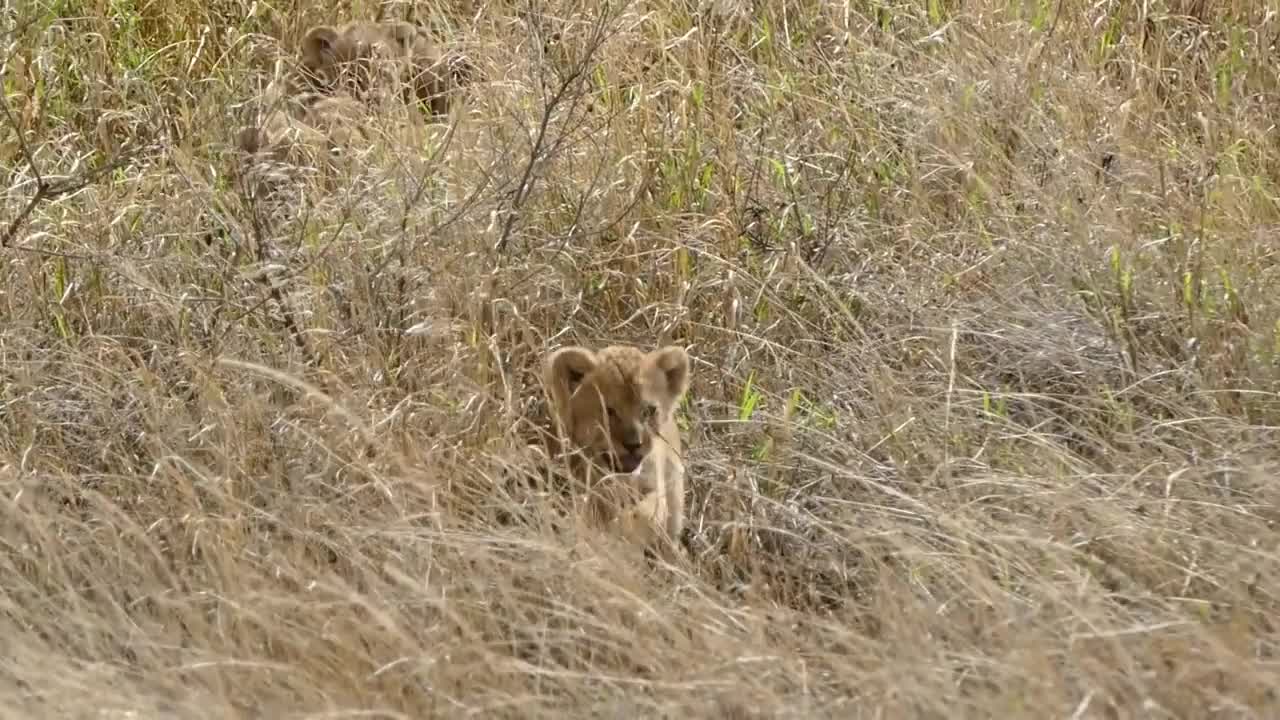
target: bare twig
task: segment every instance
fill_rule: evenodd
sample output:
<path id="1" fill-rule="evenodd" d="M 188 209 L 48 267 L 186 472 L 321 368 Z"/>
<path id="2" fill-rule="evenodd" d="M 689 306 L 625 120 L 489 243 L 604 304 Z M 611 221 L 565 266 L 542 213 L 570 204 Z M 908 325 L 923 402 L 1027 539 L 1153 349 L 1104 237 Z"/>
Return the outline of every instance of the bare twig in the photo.
<path id="1" fill-rule="evenodd" d="M 584 83 L 596 55 L 614 33 L 609 29 L 608 20 L 611 16 L 606 3 L 594 24 L 590 38 L 582 54 L 560 82 L 554 93 L 545 101 L 537 132 L 520 180 L 507 212 L 500 236 L 494 247 L 495 252 L 501 254 L 506 250 L 521 208 L 536 185 L 535 169 L 560 146 L 558 142 L 547 148 L 548 136 L 552 121 L 562 103 L 571 98 L 575 105 L 580 98 L 579 90 Z"/>
<path id="2" fill-rule="evenodd" d="M 101 165 L 84 171 L 77 176 L 51 181 L 42 174 L 31 149 L 4 93 L 0 91 L 0 107 L 7 121 L 14 131 L 21 154 L 35 179 L 36 189 L 22 210 L 8 222 L 0 239 L 0 247 L 5 248 L 9 247 L 14 237 L 30 215 L 40 203 L 74 193 L 96 182 L 101 176 L 112 172 L 128 163 L 139 150 L 134 146 L 123 148 Z"/>

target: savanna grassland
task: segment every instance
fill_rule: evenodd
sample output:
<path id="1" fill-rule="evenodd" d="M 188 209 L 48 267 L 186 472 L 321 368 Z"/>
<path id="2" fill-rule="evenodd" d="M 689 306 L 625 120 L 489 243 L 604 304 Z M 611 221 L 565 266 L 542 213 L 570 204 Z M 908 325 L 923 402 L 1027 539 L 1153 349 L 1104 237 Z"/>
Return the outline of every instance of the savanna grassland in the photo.
<path id="1" fill-rule="evenodd" d="M 900 0 L 325 2 L 27 0 L 0 9 L 3 107 L 0 141 L 0 718 L 1280 718 L 1280 265 L 1280 83 L 1277 6 L 1262 0 Z M 678 416 L 687 436 L 689 556 L 679 567 L 646 566 L 572 522 L 543 478 L 541 357 L 563 344 L 680 343 L 693 357 L 693 387 Z M 308 26 L 378 16 L 425 23 L 478 70 L 444 121 L 380 116 L 367 129 L 378 138 L 332 169 L 276 168 L 271 193 L 258 192 L 233 141 Z"/>

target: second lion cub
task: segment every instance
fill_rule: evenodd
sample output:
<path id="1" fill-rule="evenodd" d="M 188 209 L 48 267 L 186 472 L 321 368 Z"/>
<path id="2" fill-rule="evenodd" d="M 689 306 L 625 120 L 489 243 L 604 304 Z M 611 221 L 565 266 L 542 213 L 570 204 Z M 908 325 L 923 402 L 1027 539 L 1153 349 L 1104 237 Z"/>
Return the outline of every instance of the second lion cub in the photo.
<path id="1" fill-rule="evenodd" d="M 428 106 L 437 117 L 447 115 L 449 93 L 468 79 L 473 69 L 465 58 L 440 52 L 427 30 L 404 21 L 390 22 L 354 22 L 339 26 L 320 25 L 308 30 L 301 43 L 299 63 L 303 78 L 314 90 L 331 93 L 339 89 L 363 100 L 369 93 L 384 89 L 389 85 L 404 83 L 405 99 L 415 98 Z"/>
<path id="2" fill-rule="evenodd" d="M 690 360 L 684 348 L 668 346 L 648 352 L 630 346 L 610 346 L 597 351 L 573 345 L 553 352 L 545 361 L 543 378 L 550 396 L 552 416 L 571 448 L 570 467 L 576 480 L 588 485 L 588 509 L 595 520 L 622 522 L 625 532 L 637 540 L 652 541 L 656 533 L 665 534 L 670 541 L 679 545 L 684 525 L 684 469 L 681 460 L 682 442 L 673 413 L 689 386 Z"/>

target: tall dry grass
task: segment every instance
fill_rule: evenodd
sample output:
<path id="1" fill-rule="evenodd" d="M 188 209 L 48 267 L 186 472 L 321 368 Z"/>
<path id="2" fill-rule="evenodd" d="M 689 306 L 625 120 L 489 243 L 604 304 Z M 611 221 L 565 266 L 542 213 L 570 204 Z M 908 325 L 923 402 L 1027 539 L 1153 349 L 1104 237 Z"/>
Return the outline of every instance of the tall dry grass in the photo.
<path id="1" fill-rule="evenodd" d="M 1275 7 L 1259 1 L 853 0 L 396 3 L 93 3 L 41 0 L 4 9 L 0 306 L 0 718 L 452 717 L 1267 718 L 1277 714 L 1280 281 Z M 691 557 L 682 567 L 646 567 L 564 520 L 529 442 L 544 414 L 535 368 L 543 352 L 567 342 L 684 343 L 695 359 L 694 389 L 680 416 L 689 438 Z M 235 174 L 229 145 L 276 61 L 309 25 L 381 12 L 430 23 L 467 50 L 484 75 L 446 126 L 378 126 L 387 136 L 338 177 L 286 174 L 271 197 L 255 197 Z"/>

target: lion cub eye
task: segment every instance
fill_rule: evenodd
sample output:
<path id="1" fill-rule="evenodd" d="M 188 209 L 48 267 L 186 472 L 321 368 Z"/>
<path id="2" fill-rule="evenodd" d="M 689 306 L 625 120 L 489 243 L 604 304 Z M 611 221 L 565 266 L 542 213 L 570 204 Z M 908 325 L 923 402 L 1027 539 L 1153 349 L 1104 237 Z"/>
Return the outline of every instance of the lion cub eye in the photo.
<path id="1" fill-rule="evenodd" d="M 614 408 L 608 406 L 607 411 L 608 416 L 611 421 L 615 421 L 619 419 Z"/>
<path id="2" fill-rule="evenodd" d="M 643 416 L 646 421 L 651 419 L 655 416 L 657 409 L 655 404 L 650 403 L 646 404 L 643 410 Z"/>

